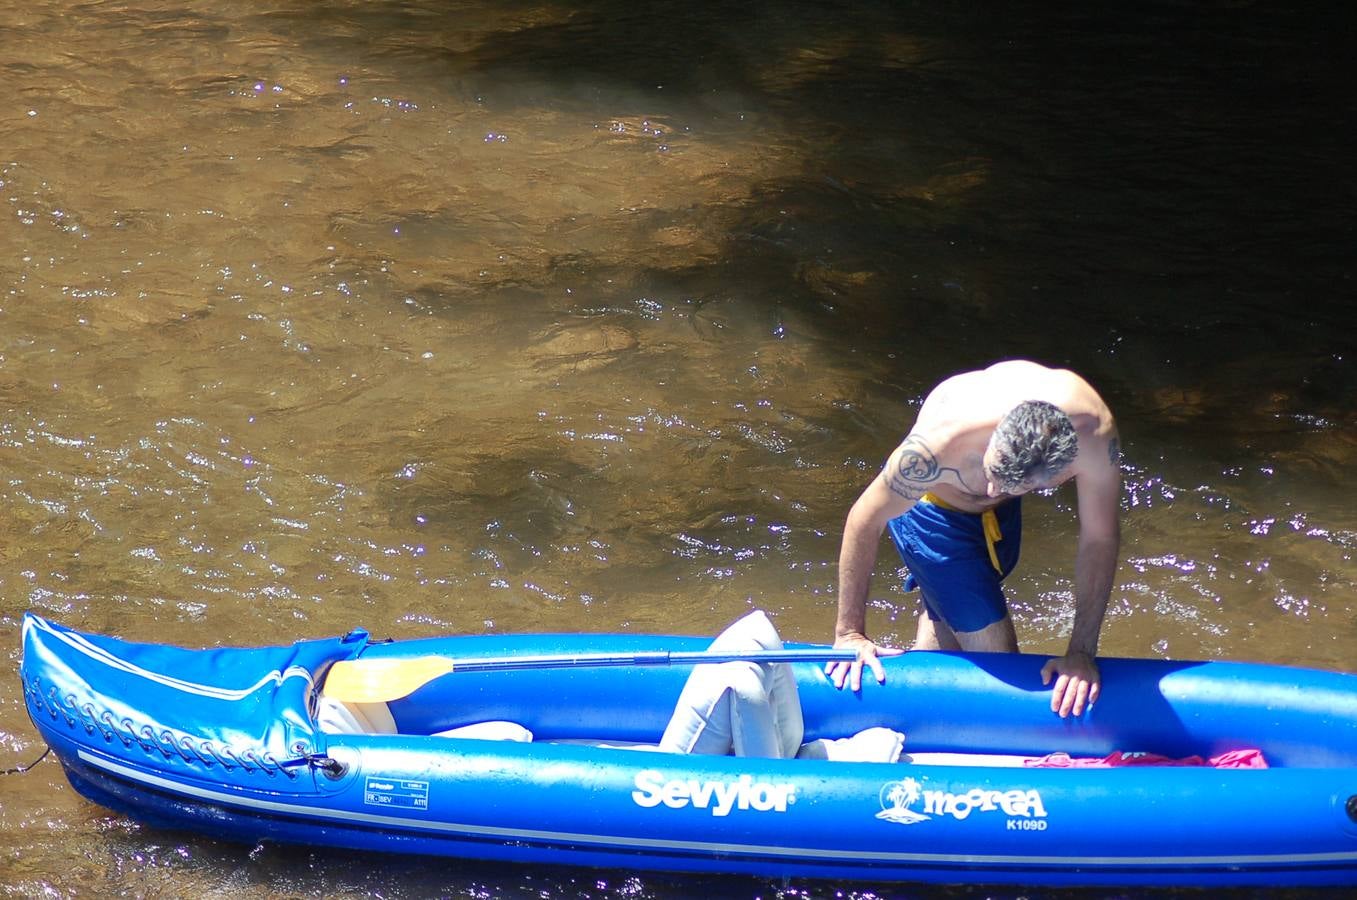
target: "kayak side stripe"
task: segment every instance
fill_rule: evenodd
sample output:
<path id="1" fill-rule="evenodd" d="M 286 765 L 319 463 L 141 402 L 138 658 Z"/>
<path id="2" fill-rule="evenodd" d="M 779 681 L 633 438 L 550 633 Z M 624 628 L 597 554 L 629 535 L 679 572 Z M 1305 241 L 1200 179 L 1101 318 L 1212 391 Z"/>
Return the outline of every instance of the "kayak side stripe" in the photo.
<path id="1" fill-rule="evenodd" d="M 704 841 L 666 840 L 439 822 L 346 810 L 331 810 L 312 806 L 238 796 L 178 782 L 108 761 L 81 749 L 76 752 L 82 761 L 127 779 L 175 793 L 217 803 L 309 819 L 322 819 L 507 840 L 535 840 L 580 845 L 594 845 L 634 851 L 639 848 L 672 851 L 800 858 L 808 860 L 850 860 L 860 864 L 919 863 L 955 865 L 996 864 L 1027 866 L 1084 866 L 1174 869 L 1186 866 L 1312 866 L 1320 864 L 1357 863 L 1357 851 L 1290 854 L 1257 854 L 1184 856 L 1065 856 L 914 853 L 732 844 Z"/>
<path id="2" fill-rule="evenodd" d="M 131 674 L 179 691 L 222 700 L 241 700 L 267 684 L 274 683 L 280 684 L 289 678 L 297 677 L 304 678 L 310 687 L 315 685 L 310 670 L 300 666 L 291 666 L 281 671 L 276 669 L 259 679 L 255 684 L 243 689 L 228 689 L 182 680 L 136 666 L 91 643 L 83 636 L 77 633 L 56 630 L 43 620 L 29 619 L 25 624 L 32 623 L 32 627 L 41 629 L 83 655 L 112 668 Z"/>

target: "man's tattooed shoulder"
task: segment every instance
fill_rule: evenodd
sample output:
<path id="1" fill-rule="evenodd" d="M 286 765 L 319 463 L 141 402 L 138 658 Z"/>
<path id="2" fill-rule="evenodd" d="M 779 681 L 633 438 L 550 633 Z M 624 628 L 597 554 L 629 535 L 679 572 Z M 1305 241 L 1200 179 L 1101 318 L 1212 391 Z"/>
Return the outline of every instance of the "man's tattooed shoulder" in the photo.
<path id="1" fill-rule="evenodd" d="M 942 470 L 935 455 L 925 440 L 911 433 L 894 453 L 885 473 L 888 485 L 891 491 L 906 499 L 917 500 L 937 481 Z"/>

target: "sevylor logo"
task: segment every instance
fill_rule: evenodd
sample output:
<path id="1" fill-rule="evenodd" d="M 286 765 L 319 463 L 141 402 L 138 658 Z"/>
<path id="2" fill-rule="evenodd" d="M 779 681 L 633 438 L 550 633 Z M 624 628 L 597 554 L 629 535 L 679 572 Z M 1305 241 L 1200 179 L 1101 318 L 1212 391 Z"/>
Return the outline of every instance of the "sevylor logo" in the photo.
<path id="1" fill-rule="evenodd" d="M 786 812 L 789 805 L 796 801 L 796 786 L 790 783 L 776 784 L 764 781 L 755 781 L 751 775 L 742 775 L 734 780 L 665 779 L 658 770 L 643 770 L 635 776 L 632 798 L 636 804 L 644 808 L 652 808 L 663 805 L 672 809 L 691 807 L 710 810 L 712 816 L 723 817 L 735 810 L 751 810 L 761 812 Z"/>

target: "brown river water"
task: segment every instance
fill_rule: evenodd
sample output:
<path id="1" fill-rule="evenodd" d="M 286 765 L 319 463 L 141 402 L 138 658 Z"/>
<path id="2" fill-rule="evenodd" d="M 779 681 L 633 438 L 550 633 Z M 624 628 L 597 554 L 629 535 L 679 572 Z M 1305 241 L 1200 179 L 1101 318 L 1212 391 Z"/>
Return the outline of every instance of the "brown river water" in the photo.
<path id="1" fill-rule="evenodd" d="M 43 749 L 24 712 L 17 681 L 19 616 L 29 608 L 79 628 L 189 645 L 275 643 L 362 627 L 392 637 L 491 631 L 714 633 L 753 606 L 769 610 L 785 638 L 828 641 L 833 624 L 838 541 L 847 507 L 909 427 L 923 394 L 945 375 L 1007 357 L 1029 357 L 1084 373 L 1117 413 L 1124 445 L 1123 557 L 1100 649 L 1110 655 L 1251 660 L 1357 669 L 1357 404 L 1351 100 L 1342 14 L 1245 2 L 1151 2 L 1115 12 L 1052 4 L 552 2 L 0 0 L 0 691 L 0 768 L 31 762 Z M 143 827 L 81 800 L 52 761 L 0 779 L 0 896 L 563 898 L 1029 896 L 1022 891 L 637 875 L 233 846 Z M 1024 651 L 1058 653 L 1069 625 L 1075 520 L 1071 490 L 1028 502 L 1024 559 L 1008 591 Z M 883 546 L 869 625 L 883 641 L 908 642 L 916 610 Z"/>

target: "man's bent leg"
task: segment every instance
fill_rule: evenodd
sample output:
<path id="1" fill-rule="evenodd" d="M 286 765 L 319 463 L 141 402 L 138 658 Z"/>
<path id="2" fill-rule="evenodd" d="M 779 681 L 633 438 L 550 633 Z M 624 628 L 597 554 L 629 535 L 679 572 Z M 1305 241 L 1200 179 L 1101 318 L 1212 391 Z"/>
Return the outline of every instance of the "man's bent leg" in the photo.
<path id="1" fill-rule="evenodd" d="M 955 632 L 954 638 L 959 644 L 961 650 L 980 652 L 1019 652 L 1014 625 L 1010 615 L 1006 614 L 1001 619 L 976 631 L 964 632 Z M 943 623 L 934 623 L 943 627 Z"/>
<path id="2" fill-rule="evenodd" d="M 920 607 L 915 641 L 911 649 L 918 650 L 958 650 L 962 648 L 953 630 L 943 621 L 934 619 L 930 616 L 927 605 L 924 601 L 921 592 Z"/>

